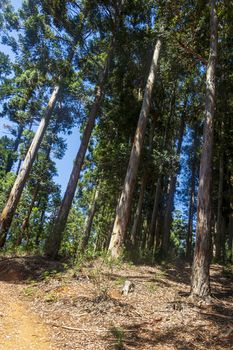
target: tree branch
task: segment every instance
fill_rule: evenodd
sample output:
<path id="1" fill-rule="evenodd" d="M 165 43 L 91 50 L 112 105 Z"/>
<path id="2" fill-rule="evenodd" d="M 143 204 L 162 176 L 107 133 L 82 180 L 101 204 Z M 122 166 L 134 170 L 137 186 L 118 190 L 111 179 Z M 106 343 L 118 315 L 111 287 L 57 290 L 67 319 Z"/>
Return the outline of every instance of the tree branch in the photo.
<path id="1" fill-rule="evenodd" d="M 206 59 L 199 54 L 194 51 L 193 49 L 181 42 L 182 41 L 177 40 L 177 42 L 181 48 L 187 52 L 187 53 L 191 54 L 197 59 L 203 63 L 203 64 L 207 66 L 208 62 Z"/>

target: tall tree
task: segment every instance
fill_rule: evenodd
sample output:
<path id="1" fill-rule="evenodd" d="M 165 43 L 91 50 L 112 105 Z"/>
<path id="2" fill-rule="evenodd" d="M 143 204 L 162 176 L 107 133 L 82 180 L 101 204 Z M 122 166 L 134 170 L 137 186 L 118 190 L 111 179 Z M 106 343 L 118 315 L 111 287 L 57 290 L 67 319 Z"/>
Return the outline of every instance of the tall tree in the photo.
<path id="1" fill-rule="evenodd" d="M 199 178 L 198 198 L 197 219 L 196 241 L 195 248 L 193 267 L 191 286 L 191 294 L 200 297 L 205 297 L 210 295 L 210 279 L 209 275 L 210 259 L 210 243 L 211 221 L 211 169 L 212 159 L 213 137 L 213 124 L 215 104 L 215 76 L 217 53 L 217 25 L 216 4 L 216 0 L 210 0 L 210 32 L 211 36 L 210 41 L 210 51 L 206 75 L 206 92 L 205 115 L 205 120 L 202 151 L 201 156 Z"/>
<path id="2" fill-rule="evenodd" d="M 189 201 L 188 222 L 188 227 L 186 239 L 186 257 L 189 259 L 191 255 L 192 251 L 193 231 L 193 223 L 194 217 L 195 203 L 196 181 L 197 161 L 197 157 L 196 152 L 197 154 L 198 137 L 197 132 L 198 134 L 197 126 L 198 125 L 194 126 L 194 132 L 192 146 L 190 158 L 191 158 L 191 175 L 188 186 L 189 188 Z"/>
<path id="3" fill-rule="evenodd" d="M 133 192 L 136 180 L 139 164 L 147 123 L 151 100 L 152 92 L 156 74 L 158 67 L 158 61 L 161 45 L 161 41 L 162 40 L 158 39 L 154 49 L 153 56 L 148 77 L 143 100 L 141 111 L 139 117 L 137 128 L 135 134 L 129 162 L 124 183 L 123 188 L 116 211 L 116 216 L 109 246 L 109 251 L 112 257 L 119 257 L 122 251 L 128 222 L 130 213 Z"/>
<path id="4" fill-rule="evenodd" d="M 80 250 L 83 254 L 88 245 L 88 242 L 90 238 L 93 221 L 95 213 L 97 209 L 97 204 L 99 193 L 98 187 L 97 189 L 95 189 L 93 201 L 91 204 L 89 208 L 88 215 L 87 215 L 84 227 L 84 231 L 81 244 Z"/>
<path id="5" fill-rule="evenodd" d="M 60 87 L 56 86 L 53 92 L 49 101 L 47 109 L 44 116 L 41 121 L 36 133 L 25 158 L 23 164 L 10 193 L 8 200 L 1 214 L 0 223 L 0 247 L 4 246 L 7 234 L 13 218 L 17 205 L 19 201 L 25 184 L 31 169 L 44 135 L 50 120 L 56 101 L 57 101 Z"/>
<path id="6" fill-rule="evenodd" d="M 171 174 L 171 179 L 169 185 L 169 191 L 166 205 L 162 238 L 162 243 L 161 252 L 164 257 L 168 254 L 170 239 L 170 232 L 172 220 L 172 213 L 174 205 L 174 200 L 176 188 L 177 176 L 177 172 L 179 169 L 179 163 L 181 150 L 183 139 L 185 129 L 186 107 L 186 101 L 183 112 L 183 113 L 181 117 L 179 134 L 178 139 L 178 141 L 176 153 L 176 157 L 177 157 L 175 170 L 176 171 Z"/>

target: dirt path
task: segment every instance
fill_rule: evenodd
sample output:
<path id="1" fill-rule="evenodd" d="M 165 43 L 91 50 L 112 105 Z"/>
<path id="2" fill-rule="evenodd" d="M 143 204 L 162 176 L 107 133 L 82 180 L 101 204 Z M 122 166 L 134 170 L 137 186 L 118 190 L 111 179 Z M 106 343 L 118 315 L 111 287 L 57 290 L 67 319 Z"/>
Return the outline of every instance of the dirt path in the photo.
<path id="1" fill-rule="evenodd" d="M 52 344 L 50 332 L 48 326 L 44 325 L 36 314 L 32 313 L 28 308 L 26 303 L 19 299 L 19 295 L 21 286 L 11 284 L 4 282 L 0 282 L 0 297 L 1 301 L 0 306 L 0 350 L 52 350 L 56 348 Z"/>

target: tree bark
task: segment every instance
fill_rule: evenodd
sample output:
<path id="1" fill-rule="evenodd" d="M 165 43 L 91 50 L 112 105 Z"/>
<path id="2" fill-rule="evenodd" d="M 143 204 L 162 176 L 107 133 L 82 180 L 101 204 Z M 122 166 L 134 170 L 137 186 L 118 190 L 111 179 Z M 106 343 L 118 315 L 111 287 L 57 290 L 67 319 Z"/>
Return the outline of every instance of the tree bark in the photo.
<path id="1" fill-rule="evenodd" d="M 153 57 L 147 82 L 145 90 L 144 95 L 142 106 L 134 139 L 127 171 L 123 188 L 117 208 L 115 220 L 110 242 L 109 247 L 109 251 L 112 257 L 119 257 L 122 251 L 125 236 L 130 213 L 133 192 L 135 185 L 137 174 L 144 138 L 148 117 L 149 112 L 152 93 L 155 77 L 158 66 L 158 61 L 161 45 L 160 39 L 159 38 L 155 46 Z"/>
<path id="2" fill-rule="evenodd" d="M 29 222 L 33 207 L 34 207 L 35 201 L 36 201 L 39 190 L 39 183 L 36 184 L 35 190 L 33 194 L 32 200 L 30 205 L 26 216 L 23 220 L 22 224 L 21 231 L 16 241 L 16 246 L 17 246 L 21 245 L 24 234 L 27 229 L 28 231 Z"/>
<path id="3" fill-rule="evenodd" d="M 144 172 L 140 189 L 140 192 L 136 210 L 134 217 L 134 219 L 130 237 L 130 240 L 133 247 L 136 247 L 136 241 L 137 241 L 139 225 L 141 221 L 141 216 L 143 204 L 144 197 L 147 184 L 148 176 L 147 172 Z"/>
<path id="4" fill-rule="evenodd" d="M 196 169 L 196 165 L 197 161 L 196 157 L 197 147 L 197 129 L 195 129 L 192 150 L 192 157 L 191 174 L 190 189 L 189 210 L 188 223 L 188 227 L 186 241 L 186 257 L 189 259 L 191 256 L 192 245 L 193 227 L 194 208 L 195 202 L 195 189 Z"/>
<path id="5" fill-rule="evenodd" d="M 15 140 L 14 145 L 12 152 L 8 157 L 5 171 L 6 173 L 10 172 L 14 163 L 13 156 L 12 158 L 12 153 L 16 152 L 18 149 L 21 139 L 21 138 L 23 131 L 23 125 L 21 124 L 19 124 L 17 132 L 17 135 Z"/>
<path id="6" fill-rule="evenodd" d="M 153 248 L 153 257 L 155 252 L 161 245 L 160 238 L 161 229 L 157 230 L 157 222 L 159 210 L 159 206 L 161 194 L 162 186 L 162 180 L 163 166 L 159 166 L 159 171 L 156 189 L 153 207 L 152 215 L 150 223 L 149 236 L 150 241 L 148 243 L 150 248 Z M 165 131 L 162 144 L 162 149 L 166 148 L 168 143 L 169 137 L 169 127 L 172 120 L 173 119 L 175 103 L 176 95 L 176 88 L 177 82 L 175 82 L 173 87 L 169 105 L 169 115 L 168 119 L 166 123 Z"/>
<path id="7" fill-rule="evenodd" d="M 149 231 L 150 242 L 149 243 L 149 247 L 154 249 L 154 245 L 156 244 L 157 246 L 156 237 L 156 224 L 158 215 L 160 198 L 161 194 L 161 182 L 162 178 L 161 173 L 158 178 L 157 183 L 154 201 L 152 214 Z"/>
<path id="8" fill-rule="evenodd" d="M 211 37 L 210 42 L 210 52 L 206 76 L 206 93 L 205 116 L 205 120 L 202 151 L 200 165 L 199 180 L 198 197 L 197 220 L 196 240 L 194 257 L 191 286 L 191 294 L 200 297 L 206 297 L 210 295 L 210 278 L 209 274 L 210 262 L 210 242 L 211 220 L 211 192 L 210 194 L 211 178 L 212 152 L 213 144 L 213 123 L 215 104 L 215 76 L 217 52 L 217 19 L 215 5 L 215 0 L 211 0 L 210 3 L 211 7 L 210 24 Z"/>
<path id="9" fill-rule="evenodd" d="M 7 233 L 10 227 L 14 214 L 22 193 L 25 184 L 31 169 L 39 148 L 51 117 L 54 107 L 59 95 L 60 87 L 56 86 L 54 89 L 49 101 L 45 114 L 40 123 L 29 149 L 25 158 L 21 169 L 16 179 L 12 189 L 5 207 L 2 212 L 0 220 L 0 248 L 4 246 L 6 239 Z"/>
<path id="10" fill-rule="evenodd" d="M 136 248 L 136 241 L 138 237 L 137 236 L 141 219 L 141 217 L 143 205 L 144 196 L 146 188 L 149 175 L 148 170 L 149 165 L 149 161 L 148 161 L 143 172 L 141 185 L 139 197 L 135 214 L 132 228 L 131 232 L 130 239 L 132 246 Z M 148 157 L 148 159 L 150 159 L 153 146 L 153 141 L 155 126 L 155 119 L 153 119 L 150 131 L 149 140 L 149 145 L 147 153 Z"/>
<path id="11" fill-rule="evenodd" d="M 232 264 L 233 262 L 233 212 L 231 212 L 229 218 L 229 230 L 228 228 L 229 234 L 229 242 L 230 256 L 230 260 Z"/>
<path id="12" fill-rule="evenodd" d="M 43 231 L 44 220 L 45 220 L 46 209 L 43 209 L 41 213 L 40 219 L 40 223 L 39 228 L 36 234 L 35 243 L 36 247 L 39 247 L 41 235 Z"/>
<path id="13" fill-rule="evenodd" d="M 174 200 L 176 188 L 177 176 L 177 170 L 174 175 L 174 172 L 171 177 L 168 196 L 166 206 L 164 221 L 162 239 L 162 243 L 161 252 L 163 256 L 166 256 L 168 253 L 170 242 L 170 233 L 172 221 L 172 215 L 174 204 Z M 177 147 L 176 154 L 177 157 L 180 158 L 181 149 L 183 140 L 183 137 L 185 128 L 186 106 L 185 108 L 182 117 L 181 122 Z M 179 165 L 179 160 L 178 163 Z"/>
<path id="14" fill-rule="evenodd" d="M 84 252 L 88 244 L 91 233 L 92 226 L 95 213 L 96 213 L 97 208 L 97 204 L 99 193 L 98 189 L 95 190 L 94 199 L 89 210 L 86 222 L 85 223 L 85 228 L 82 241 L 80 250 L 82 254 Z"/>
<path id="15" fill-rule="evenodd" d="M 223 153 L 222 149 L 220 149 L 219 160 L 219 175 L 218 194 L 218 203 L 217 216 L 217 220 L 216 241 L 215 239 L 216 247 L 216 260 L 220 262 L 222 260 L 223 256 L 222 246 L 223 236 L 222 227 L 223 229 L 222 220 L 222 212 L 223 192 L 223 185 L 224 169 L 223 171 L 224 166 Z"/>

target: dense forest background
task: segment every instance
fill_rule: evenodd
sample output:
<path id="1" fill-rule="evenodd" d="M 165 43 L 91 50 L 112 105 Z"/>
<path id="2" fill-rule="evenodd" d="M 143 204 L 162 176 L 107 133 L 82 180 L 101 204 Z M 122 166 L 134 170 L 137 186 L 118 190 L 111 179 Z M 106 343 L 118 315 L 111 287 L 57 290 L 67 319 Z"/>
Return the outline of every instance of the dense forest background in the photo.
<path id="1" fill-rule="evenodd" d="M 76 260 L 84 256 L 92 258 L 105 253 L 115 259 L 121 257 L 135 261 L 152 263 L 179 256 L 191 262 L 194 258 L 192 288 L 194 294 L 204 296 L 210 294 L 209 277 L 209 265 L 212 260 L 223 263 L 233 262 L 233 94 L 233 3 L 229 0 L 216 1 L 110 0 L 27 0 L 17 12 L 8 0 L 2 0 L 0 6 L 0 40 L 14 52 L 15 59 L 0 51 L 0 113 L 7 127 L 8 135 L 0 137 L 0 245 L 1 251 L 39 253 L 51 258 L 66 257 Z M 56 181 L 56 159 L 61 159 L 65 153 L 67 139 L 75 126 L 79 126 L 81 140 L 75 160 L 65 159 L 73 168 L 70 175 L 64 167 L 68 187 L 63 195 Z"/>

